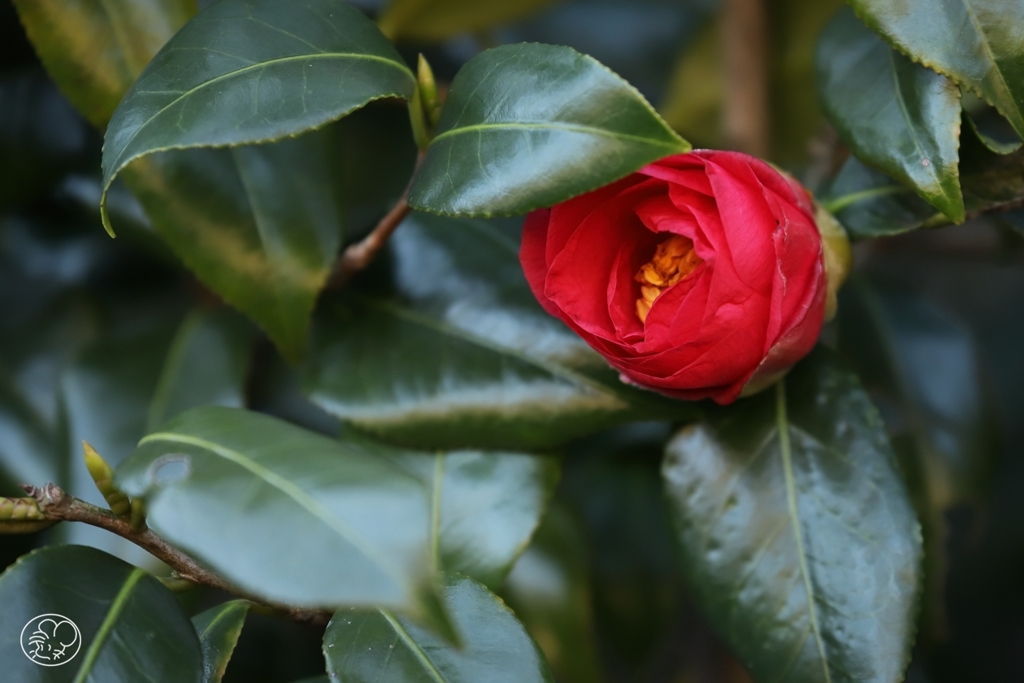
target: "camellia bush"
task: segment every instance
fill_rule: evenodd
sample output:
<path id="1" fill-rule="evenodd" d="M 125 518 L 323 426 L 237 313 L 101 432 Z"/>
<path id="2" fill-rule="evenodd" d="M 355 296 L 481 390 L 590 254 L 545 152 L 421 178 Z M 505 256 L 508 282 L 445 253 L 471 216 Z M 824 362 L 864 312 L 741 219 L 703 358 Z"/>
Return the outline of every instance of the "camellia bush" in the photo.
<path id="1" fill-rule="evenodd" d="M 393 682 L 398 683 L 931 683 L 1023 680 L 1024 450 L 1024 237 L 1024 3 L 1010 0 L 736 0 L 389 0 L 17 0 L 0 2 L 0 540 L 0 679 L 17 683 Z"/>

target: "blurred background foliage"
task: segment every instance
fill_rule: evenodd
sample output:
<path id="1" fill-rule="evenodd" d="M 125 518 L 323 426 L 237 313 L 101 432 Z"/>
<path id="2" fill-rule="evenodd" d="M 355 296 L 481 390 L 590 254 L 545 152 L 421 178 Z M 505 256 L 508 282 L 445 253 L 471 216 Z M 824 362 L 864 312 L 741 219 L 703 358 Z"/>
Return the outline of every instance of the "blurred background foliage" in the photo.
<path id="1" fill-rule="evenodd" d="M 55 481 L 80 497 L 99 503 L 78 456 L 78 442 L 86 436 L 113 464 L 124 458 L 147 430 L 190 405 L 249 406 L 331 434 L 338 422 L 303 398 L 294 372 L 256 327 L 213 295 L 176 261 L 131 195 L 120 188 L 110 202 L 121 236 L 111 241 L 100 226 L 98 209 L 101 134 L 80 116 L 45 74 L 8 0 L 0 1 L 0 494 L 18 495 L 17 483 Z M 918 643 L 907 681 L 926 683 L 1024 680 L 1024 410 L 1024 242 L 1020 220 L 1012 214 L 861 243 L 856 248 L 856 275 L 841 294 L 840 315 L 823 337 L 859 373 L 882 412 L 925 531 L 927 584 Z M 654 422 L 621 427 L 565 445 L 564 474 L 541 528 L 500 591 L 528 628 L 564 683 L 737 683 L 750 680 L 692 605 L 680 578 L 659 469 L 669 424 Z M 635 85 L 680 133 L 699 147 L 736 147 L 726 117 L 730 66 L 723 57 L 722 9 L 709 0 L 580 0 L 483 3 L 467 0 L 362 0 L 353 4 L 374 17 L 410 60 L 423 51 L 443 84 L 482 48 L 525 40 L 567 45 L 593 56 Z M 814 54 L 818 33 L 842 3 L 837 0 L 768 0 L 764 67 L 767 77 L 766 143 L 769 159 L 801 175 L 813 187 L 834 186 L 845 153 L 821 115 L 815 87 Z M 346 213 L 346 243 L 366 232 L 403 188 L 415 154 L 401 106 L 381 101 L 335 125 L 342 162 L 332 181 Z M 319 630 L 252 614 L 225 680 L 276 683 L 323 672 Z M 38 536 L 0 536 L 0 567 L 38 545 L 57 542 L 89 543 L 139 562 L 141 556 L 108 535 L 63 525 Z M 181 597 L 192 613 L 215 602 L 218 596 L 193 592 Z"/>

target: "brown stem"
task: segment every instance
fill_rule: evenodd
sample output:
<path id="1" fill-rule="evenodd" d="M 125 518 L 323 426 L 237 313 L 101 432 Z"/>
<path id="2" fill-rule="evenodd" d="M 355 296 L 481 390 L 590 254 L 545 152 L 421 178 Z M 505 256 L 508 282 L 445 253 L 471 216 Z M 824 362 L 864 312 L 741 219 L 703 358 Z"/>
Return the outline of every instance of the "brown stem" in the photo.
<path id="1" fill-rule="evenodd" d="M 1004 213 L 1018 209 L 1024 208 L 1024 197 L 1021 197 L 988 207 L 984 209 L 975 210 L 966 214 L 965 222 L 981 216 L 995 214 Z"/>
<path id="2" fill-rule="evenodd" d="M 763 0 L 722 0 L 722 43 L 724 74 L 724 115 L 723 126 L 726 143 L 734 149 L 763 158 L 769 154 L 768 64 L 770 55 L 767 46 L 768 22 Z"/>
<path id="3" fill-rule="evenodd" d="M 412 209 L 407 202 L 412 181 L 411 177 L 409 183 L 396 203 L 378 223 L 368 235 L 358 242 L 347 247 L 338 260 L 328 282 L 328 288 L 338 288 L 347 283 L 354 275 L 368 266 L 383 247 L 391 235 Z M 421 151 L 418 156 L 413 173 L 413 178 L 423 161 L 425 152 Z"/>
<path id="4" fill-rule="evenodd" d="M 174 548 L 147 527 L 137 531 L 131 529 L 129 522 L 116 516 L 110 512 L 69 495 L 59 487 L 51 483 L 43 487 L 23 485 L 23 489 L 36 500 L 41 511 L 48 519 L 80 522 L 101 528 L 128 540 L 142 548 L 171 568 L 177 577 L 193 583 L 209 586 L 272 607 L 278 612 L 293 620 L 316 624 L 326 624 L 332 616 L 329 611 L 306 609 L 274 604 L 248 594 L 227 583 L 180 551 Z"/>

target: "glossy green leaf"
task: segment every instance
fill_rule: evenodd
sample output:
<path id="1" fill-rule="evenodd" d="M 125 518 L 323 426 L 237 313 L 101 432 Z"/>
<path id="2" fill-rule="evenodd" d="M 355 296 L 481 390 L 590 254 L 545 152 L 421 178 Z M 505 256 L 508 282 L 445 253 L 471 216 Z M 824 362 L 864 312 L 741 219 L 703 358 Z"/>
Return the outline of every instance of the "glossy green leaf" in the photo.
<path id="1" fill-rule="evenodd" d="M 0 577 L 0 602 L 4 605 L 0 628 L 0 662 L 4 662 L 4 679 L 24 683 L 136 683 L 158 679 L 162 683 L 202 683 L 202 654 L 195 632 L 170 591 L 148 573 L 96 549 L 79 546 L 51 546 L 24 556 Z M 40 666 L 22 652 L 23 629 L 39 615 L 55 615 L 56 627 L 43 626 L 44 655 L 64 650 L 64 663 L 58 666 Z M 74 623 L 74 629 L 64 619 Z"/>
<path id="2" fill-rule="evenodd" d="M 416 41 L 442 41 L 457 35 L 482 31 L 523 18 L 542 9 L 557 0 L 504 0 L 500 2 L 480 2 L 476 0 L 391 0 L 377 22 L 384 34 L 393 39 L 406 39 Z"/>
<path id="3" fill-rule="evenodd" d="M 395 49 L 363 14 L 340 0 L 313 0 L 300 4 L 260 0 L 223 0 L 202 11 L 168 42 L 139 77 L 115 111 L 106 133 L 103 164 L 105 193 L 115 175 L 132 160 L 158 151 L 196 147 L 237 146 L 280 139 L 318 128 L 382 97 L 412 98 L 416 80 Z"/>
<path id="4" fill-rule="evenodd" d="M 836 216 L 852 240 L 858 240 L 899 234 L 928 225 L 941 224 L 945 219 L 929 203 L 922 199 L 913 191 L 881 172 L 868 167 L 852 156 L 844 165 L 825 193 L 825 206 Z"/>
<path id="5" fill-rule="evenodd" d="M 178 150 L 139 159 L 128 167 L 124 180 L 144 207 L 155 228 L 181 260 L 209 287 L 260 325 L 287 358 L 298 359 L 305 348 L 309 320 L 315 301 L 329 274 L 342 240 L 344 216 L 339 163 L 342 153 L 335 131 L 330 127 L 277 143 L 222 150 Z"/>
<path id="6" fill-rule="evenodd" d="M 1024 4 L 1015 1 L 997 0 L 921 0 L 894 2 L 890 0 L 852 0 L 851 4 L 865 23 L 914 60 L 950 78 L 978 93 L 1008 119 L 1018 133 L 1024 135 L 1024 10 Z"/>
<path id="7" fill-rule="evenodd" d="M 695 414 L 694 404 L 672 400 L 623 384 L 616 373 L 576 335 L 541 309 L 526 284 L 518 258 L 518 227 L 508 223 L 449 219 L 417 214 L 404 223 L 390 240 L 391 285 L 375 288 L 372 282 L 360 292 L 326 298 L 315 323 L 310 350 L 302 372 L 309 397 L 324 409 L 366 431 L 395 442 L 422 447 L 538 448 L 548 446 L 622 422 L 661 416 L 684 418 Z"/>
<path id="8" fill-rule="evenodd" d="M 492 588 L 498 586 L 528 543 L 539 522 L 559 475 L 558 460 L 550 458 L 511 453 L 485 453 L 473 451 L 456 451 L 429 456 L 419 453 L 398 453 L 390 459 L 422 481 L 431 498 L 431 541 L 434 564 L 440 570 L 466 575 Z"/>
<path id="9" fill-rule="evenodd" d="M 1008 154 L 993 151 L 973 132 L 968 135 L 964 135 L 961 140 L 961 166 L 962 184 L 968 212 L 978 213 L 1000 208 L 1019 201 L 1024 197 L 1024 148 Z"/>
<path id="10" fill-rule="evenodd" d="M 452 83 L 434 139 L 410 189 L 410 205 L 436 214 L 474 216 L 513 215 L 554 204 L 612 182 L 663 156 L 689 151 L 689 145 L 676 135 L 633 87 L 592 58 L 565 47 L 536 44 L 516 44 L 490 49 L 474 57 L 461 69 Z"/>
<path id="11" fill-rule="evenodd" d="M 432 634 L 406 619 L 387 612 L 366 613 L 344 610 L 335 614 L 324 637 L 324 651 L 331 679 L 355 683 L 368 683 L 385 680 L 394 683 L 519 683 L 554 682 L 544 656 L 509 609 L 483 586 L 467 578 L 452 575 L 443 591 L 443 600 L 463 641 L 461 649 L 445 643 Z"/>
<path id="12" fill-rule="evenodd" d="M 149 525 L 170 542 L 186 550 L 247 591 L 279 603 L 310 607 L 383 605 L 415 612 L 434 575 L 429 558 L 430 506 L 420 481 L 383 457 L 392 451 L 363 441 L 335 441 L 261 414 L 210 406 L 186 412 L 142 439 L 139 448 L 117 469 L 117 479 L 127 494 L 147 499 Z"/>
<path id="13" fill-rule="evenodd" d="M 220 683 L 224 675 L 242 630 L 251 602 L 244 600 L 236 600 L 227 602 L 205 611 L 193 617 L 192 621 L 201 645 L 203 657 L 203 683 Z"/>
<path id="14" fill-rule="evenodd" d="M 960 90 L 953 82 L 899 54 L 857 19 L 851 10 L 843 10 L 826 28 L 822 35 L 817 54 L 818 85 L 824 108 L 842 139 L 862 161 L 879 168 L 910 187 L 954 221 L 963 222 L 965 212 L 959 181 L 958 154 L 961 115 Z"/>
<path id="15" fill-rule="evenodd" d="M 1009 154 L 1018 150 L 1024 145 L 1020 137 L 1013 129 L 1009 122 L 993 108 L 969 91 L 963 93 L 963 101 L 964 117 L 969 128 L 989 150 L 999 154 Z"/>
<path id="16" fill-rule="evenodd" d="M 603 680 L 594 629 L 593 599 L 588 574 L 586 546 L 581 528 L 566 507 L 553 505 L 544 518 L 531 544 L 515 564 L 500 593 L 544 653 L 558 680 L 567 683 L 598 683 Z"/>
<path id="17" fill-rule="evenodd" d="M 159 48 L 176 33 L 197 10 L 195 0 L 15 0 L 14 4 L 31 41 L 51 76 L 76 107 L 94 125 L 101 129 L 106 125 L 122 96 Z"/>
<path id="18" fill-rule="evenodd" d="M 333 130 L 323 130 L 279 143 L 241 147 L 228 151 L 178 150 L 137 160 L 126 169 L 125 180 L 141 201 L 151 223 L 176 254 L 211 290 L 258 322 L 287 357 L 297 359 L 304 349 L 310 314 L 341 244 L 344 218 L 339 146 Z M 91 52 L 77 52 L 70 56 L 41 36 L 33 36 L 38 51 L 55 53 L 68 64 L 49 70 L 62 89 L 78 92 L 86 101 L 75 100 L 81 110 L 94 115 L 89 103 L 121 98 L 155 53 L 195 9 L 182 2 L 175 15 L 165 3 L 128 4 L 117 12 L 95 14 L 89 22 L 75 26 L 77 41 L 102 43 L 106 56 L 120 65 L 101 83 L 95 79 L 77 80 L 75 76 L 98 68 Z M 164 69 L 186 68 L 189 62 L 182 55 L 203 54 L 193 45 L 176 48 L 179 60 L 164 57 Z M 240 22 L 254 30 L 281 34 L 271 27 L 252 20 L 222 18 L 209 20 L 228 26 Z M 105 127 L 113 104 L 94 123 Z M 104 205 L 109 178 L 105 178 L 99 199 Z M 124 34 L 144 36 L 135 42 L 123 40 Z M 375 29 L 362 19 L 363 31 Z M 33 3 L 26 11 L 42 11 Z M 193 36 L 191 40 L 202 42 L 203 36 Z M 324 66 L 322 55 L 314 63 Z M 50 12 L 53 3 L 42 3 Z M 162 19 L 155 14 L 166 9 Z"/>
<path id="19" fill-rule="evenodd" d="M 880 418 L 854 376 L 841 368 L 821 349 L 797 367 L 776 389 L 717 412 L 702 424 L 684 429 L 667 446 L 664 474 L 677 525 L 685 572 L 698 604 L 758 682 L 893 682 L 903 680 L 914 639 L 922 555 L 920 530 Z"/>

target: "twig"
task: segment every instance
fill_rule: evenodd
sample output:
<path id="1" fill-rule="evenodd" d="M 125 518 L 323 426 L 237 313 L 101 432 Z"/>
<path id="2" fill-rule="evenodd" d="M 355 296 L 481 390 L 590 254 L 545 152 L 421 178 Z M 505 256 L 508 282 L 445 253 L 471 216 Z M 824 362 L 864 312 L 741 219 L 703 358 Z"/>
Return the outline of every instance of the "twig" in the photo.
<path id="1" fill-rule="evenodd" d="M 984 215 L 1004 213 L 1018 209 L 1024 208 L 1024 197 L 1022 197 L 988 207 L 984 209 L 980 209 L 966 213 L 965 222 Z"/>
<path id="2" fill-rule="evenodd" d="M 148 528 L 138 531 L 132 530 L 128 522 L 103 509 L 69 495 L 55 484 L 51 483 L 42 488 L 23 484 L 22 488 L 36 500 L 41 511 L 48 519 L 80 522 L 101 528 L 128 540 L 142 548 L 171 568 L 177 578 L 225 591 L 258 603 L 269 605 L 285 616 L 296 621 L 317 624 L 325 624 L 331 619 L 331 612 L 323 610 L 304 609 L 270 603 L 260 598 L 252 596 L 227 583 L 180 551 L 174 548 Z"/>
<path id="3" fill-rule="evenodd" d="M 412 179 L 409 183 L 396 203 L 378 223 L 368 235 L 358 242 L 347 247 L 339 258 L 329 279 L 327 288 L 337 288 L 343 286 L 357 273 L 367 267 L 384 246 L 391 235 L 412 209 L 407 202 Z M 413 173 L 413 178 L 423 161 L 425 153 L 421 151 L 418 155 Z"/>
<path id="4" fill-rule="evenodd" d="M 724 0 L 721 9 L 724 76 L 724 134 L 728 145 L 740 151 L 763 158 L 769 154 L 768 64 L 770 56 L 767 46 L 768 20 L 763 0 Z"/>

